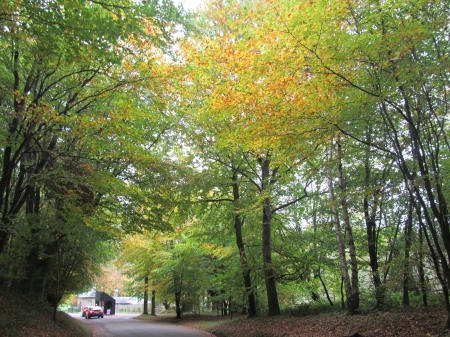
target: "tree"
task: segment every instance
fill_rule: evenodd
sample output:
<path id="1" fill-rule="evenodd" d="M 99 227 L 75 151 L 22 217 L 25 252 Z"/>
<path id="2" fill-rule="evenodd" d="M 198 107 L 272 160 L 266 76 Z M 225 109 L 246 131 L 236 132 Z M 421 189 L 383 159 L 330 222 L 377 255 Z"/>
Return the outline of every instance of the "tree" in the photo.
<path id="1" fill-rule="evenodd" d="M 335 226 L 335 230 L 338 246 L 339 255 L 341 263 L 341 267 L 343 282 L 345 286 L 345 290 L 347 299 L 347 307 L 350 314 L 356 314 L 359 308 L 359 290 L 358 271 L 355 247 L 352 230 L 350 223 L 349 215 L 345 193 L 345 184 L 343 176 L 343 171 L 341 159 L 340 159 L 342 155 L 341 146 L 338 139 L 336 142 L 337 153 L 336 157 L 338 158 L 336 162 L 338 174 L 338 181 L 341 197 L 341 203 L 345 232 L 348 242 L 348 248 L 351 261 L 350 263 L 352 273 L 350 278 L 348 273 L 348 269 L 345 245 L 342 237 L 341 222 L 336 204 L 338 201 L 335 196 L 332 169 L 332 164 L 335 160 L 334 149 L 333 151 L 334 145 L 332 141 L 330 142 L 329 155 L 330 166 L 328 169 L 328 186 L 333 217 L 333 222 Z"/>
<path id="2" fill-rule="evenodd" d="M 339 3 L 329 8 L 317 1 L 317 9 L 309 18 L 321 14 L 326 24 L 318 30 L 311 24 L 313 38 L 306 37 L 302 26 L 293 19 L 288 26 L 299 47 L 309 51 L 317 66 L 317 70 L 328 74 L 343 82 L 339 94 L 343 97 L 352 97 L 351 109 L 357 109 L 369 100 L 376 108 L 374 118 L 383 131 L 383 136 L 390 140 L 388 147 L 374 139 L 369 144 L 367 139 L 355 133 L 344 123 L 335 123 L 336 127 L 346 135 L 368 145 L 382 156 L 388 156 L 394 161 L 402 174 L 416 213 L 433 258 L 436 273 L 441 281 L 444 299 L 450 316 L 449 293 L 447 282 L 448 277 L 449 229 L 447 218 L 447 192 L 442 179 L 448 169 L 447 156 L 448 150 L 446 124 L 448 105 L 445 92 L 448 85 L 444 69 L 448 68 L 448 61 L 444 56 L 448 51 L 446 32 L 448 9 L 442 2 L 428 3 L 417 3 L 399 1 L 388 4 L 376 2 L 354 4 L 346 9 Z M 327 13 L 334 13 L 335 18 L 327 17 Z M 302 15 L 301 20 L 309 21 Z M 446 325 L 450 328 L 450 318 Z M 316 37 L 321 37 L 318 44 Z"/>
<path id="3" fill-rule="evenodd" d="M 148 147 L 154 140 L 131 131 L 133 122 L 143 123 L 137 112 L 137 96 L 127 95 L 139 80 L 136 75 L 125 72 L 127 63 L 133 57 L 137 65 L 143 63 L 132 44 L 123 41 L 147 41 L 147 47 L 153 43 L 153 52 L 170 42 L 168 33 L 178 13 L 164 1 L 165 11 L 156 3 L 138 4 L 127 2 L 98 3 L 93 1 L 34 3 L 20 2 L 2 4 L 0 44 L 4 46 L 0 58 L 3 71 L 0 77 L 2 120 L 2 143 L 0 185 L 1 228 L 0 233 L 0 264 L 9 272 L 1 278 L 4 284 L 11 284 L 13 278 L 19 279 L 13 286 L 31 293 L 42 301 L 48 293 L 52 270 L 57 253 L 75 245 L 83 234 L 92 235 L 85 223 L 93 224 L 104 199 L 115 202 L 102 210 L 112 218 L 111 208 L 119 209 L 119 192 L 132 192 L 124 181 L 130 177 L 131 165 L 148 160 L 148 156 L 139 158 L 129 156 L 134 152 L 140 155 L 143 143 Z M 108 240 L 118 225 L 109 228 L 98 226 L 99 232 L 92 237 Z M 145 58 L 147 68 L 139 69 L 141 76 L 149 76 L 148 66 L 156 63 L 156 58 L 151 59 Z M 147 84 L 147 90 L 159 88 L 160 82 L 155 80 L 153 87 Z M 8 263 L 14 255 L 23 263 Z M 157 70 L 155 66 L 151 71 L 156 78 Z M 132 215 L 121 218 L 131 221 Z M 65 256 L 60 256 L 62 267 Z"/>
<path id="4" fill-rule="evenodd" d="M 268 301 L 269 315 L 278 315 L 280 311 L 276 286 L 276 273 L 272 258 L 272 219 L 275 213 L 303 199 L 305 195 L 286 202 L 278 194 L 277 188 L 283 189 L 278 184 L 282 181 L 292 179 L 295 169 L 313 154 L 307 135 L 301 146 L 286 147 L 286 141 L 294 141 L 290 123 L 284 123 L 283 118 L 290 114 L 303 115 L 304 111 L 296 111 L 292 108 L 303 98 L 294 87 L 298 85 L 296 66 L 284 62 L 290 47 L 282 47 L 269 24 L 264 23 L 267 19 L 271 20 L 270 7 L 261 2 L 253 6 L 248 3 L 221 2 L 210 3 L 210 8 L 205 14 L 205 34 L 198 39 L 190 38 L 182 50 L 189 76 L 184 79 L 185 86 L 181 89 L 190 113 L 194 113 L 199 120 L 215 127 L 223 125 L 211 138 L 211 144 L 219 153 L 227 148 L 237 149 L 230 156 L 242 155 L 250 164 L 247 171 L 238 173 L 247 178 L 259 195 L 255 199 L 262 209 L 262 255 Z M 295 129 L 295 131 L 306 133 L 310 126 Z M 219 51 L 224 57 L 217 59 Z M 284 52 L 280 56 L 278 47 Z M 267 48 L 273 42 L 275 47 Z"/>
<path id="5" fill-rule="evenodd" d="M 148 314 L 148 292 L 149 278 L 147 275 L 144 280 L 145 285 L 144 286 L 144 301 L 143 314 L 149 315 Z"/>

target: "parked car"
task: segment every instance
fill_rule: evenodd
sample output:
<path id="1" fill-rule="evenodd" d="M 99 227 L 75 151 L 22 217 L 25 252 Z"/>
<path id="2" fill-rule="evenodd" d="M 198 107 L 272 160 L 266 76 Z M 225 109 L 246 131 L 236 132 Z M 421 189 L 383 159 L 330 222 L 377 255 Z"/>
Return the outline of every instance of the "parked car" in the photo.
<path id="1" fill-rule="evenodd" d="M 98 306 L 93 306 L 95 307 L 88 307 L 90 308 L 86 311 L 86 315 L 85 318 L 88 319 L 92 318 L 93 317 L 103 318 L 104 317 L 104 313 L 102 308 Z"/>
<path id="2" fill-rule="evenodd" d="M 83 308 L 82 313 L 82 317 L 86 317 L 86 313 L 89 309 L 90 307 L 87 306 Z"/>

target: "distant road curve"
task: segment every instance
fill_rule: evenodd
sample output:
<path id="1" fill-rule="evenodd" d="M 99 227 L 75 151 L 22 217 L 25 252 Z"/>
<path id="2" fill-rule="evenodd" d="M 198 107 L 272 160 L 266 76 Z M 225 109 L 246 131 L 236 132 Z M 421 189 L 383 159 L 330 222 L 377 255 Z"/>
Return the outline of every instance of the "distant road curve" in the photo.
<path id="1" fill-rule="evenodd" d="M 139 315 L 133 314 L 120 314 L 112 316 L 104 316 L 104 318 L 98 318 L 86 319 L 79 314 L 68 314 L 72 317 L 80 320 L 92 329 L 94 337 L 213 337 L 213 335 L 185 326 L 177 326 L 169 324 L 142 320 L 132 319 Z"/>

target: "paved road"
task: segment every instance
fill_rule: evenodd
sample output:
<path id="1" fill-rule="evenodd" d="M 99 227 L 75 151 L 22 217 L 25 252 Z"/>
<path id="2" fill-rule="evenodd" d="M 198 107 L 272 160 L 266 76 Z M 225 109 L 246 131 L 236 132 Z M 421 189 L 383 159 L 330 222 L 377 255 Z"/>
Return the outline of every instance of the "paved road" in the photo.
<path id="1" fill-rule="evenodd" d="M 137 314 L 122 314 L 111 316 L 106 316 L 102 319 L 97 318 L 87 319 L 81 317 L 81 314 L 69 314 L 73 317 L 80 320 L 91 328 L 95 337 L 211 337 L 211 334 L 193 329 L 193 328 L 162 323 L 133 319 Z"/>

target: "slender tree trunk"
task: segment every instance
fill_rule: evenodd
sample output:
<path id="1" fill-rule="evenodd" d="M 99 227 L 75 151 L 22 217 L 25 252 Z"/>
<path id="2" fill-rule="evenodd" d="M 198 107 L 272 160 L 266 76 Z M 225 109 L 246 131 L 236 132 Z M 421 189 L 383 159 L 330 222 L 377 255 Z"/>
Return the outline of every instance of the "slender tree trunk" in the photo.
<path id="1" fill-rule="evenodd" d="M 322 285 L 326 295 L 328 301 L 331 307 L 332 306 L 334 305 L 329 295 L 329 293 L 325 283 L 321 275 L 321 269 L 319 266 L 318 271 L 318 277 Z"/>
<path id="2" fill-rule="evenodd" d="M 5 146 L 3 153 L 3 159 L 0 183 L 0 211 L 2 214 L 2 220 L 0 232 L 0 257 L 10 237 L 10 212 L 9 212 L 11 192 L 11 180 L 13 176 L 13 172 L 17 164 L 16 154 L 11 144 L 14 144 L 14 138 L 17 137 L 17 132 L 19 124 L 19 118 L 24 110 L 25 98 L 19 100 L 18 95 L 16 95 L 14 101 L 14 117 L 9 125 Z M 12 38 L 13 56 L 13 63 L 14 89 L 13 87 L 14 92 L 20 92 L 21 78 L 19 73 L 20 71 L 20 55 L 18 50 L 15 45 L 16 40 Z M 16 30 L 13 27 L 13 32 Z"/>
<path id="3" fill-rule="evenodd" d="M 416 101 L 417 97 L 412 97 L 410 91 L 406 89 L 400 80 L 396 79 L 399 84 L 397 88 L 402 97 L 401 117 L 408 127 L 409 144 L 402 144 L 404 137 L 400 138 L 390 115 L 392 110 L 386 107 L 385 101 L 381 107 L 381 112 L 389 128 L 393 128 L 393 145 L 397 158 L 398 165 L 404 177 L 406 184 L 410 185 L 410 196 L 414 198 L 413 203 L 418 217 L 423 216 L 424 225 L 423 232 L 430 250 L 434 253 L 433 262 L 441 283 L 444 303 L 448 314 L 446 328 L 450 329 L 450 301 L 449 296 L 450 264 L 450 234 L 449 211 L 445 190 L 445 175 L 442 171 L 441 144 L 447 144 L 446 131 L 442 126 L 431 121 L 437 119 L 436 114 L 433 110 L 421 109 L 425 106 L 431 107 L 434 103 L 427 100 L 433 95 L 424 96 L 425 102 Z M 412 159 L 404 155 L 405 145 L 408 145 L 412 155 Z"/>
<path id="4" fill-rule="evenodd" d="M 415 201 L 421 198 L 417 196 L 417 190 L 413 193 L 410 188 L 410 193 L 411 201 L 414 206 L 423 236 L 428 246 L 431 258 L 435 268 L 436 275 L 440 282 L 442 287 L 444 302 L 448 315 L 445 328 L 450 329 L 450 307 L 448 283 L 449 278 L 447 276 L 448 271 L 447 267 L 448 267 L 446 259 L 442 257 L 443 252 L 441 247 L 437 242 L 437 231 L 431 226 L 432 221 L 431 216 L 423 203 L 423 200 Z M 417 189 L 414 186 L 412 190 Z M 441 240 L 445 240 L 444 236 Z"/>
<path id="5" fill-rule="evenodd" d="M 34 237 L 39 235 L 40 230 L 36 223 L 38 221 L 38 217 L 40 205 L 40 191 L 38 187 L 31 192 L 28 196 L 26 204 L 26 212 L 29 224 L 31 237 L 30 248 L 26 261 L 26 265 L 24 269 L 27 270 L 26 277 L 22 282 L 23 284 L 18 288 L 25 293 L 28 293 L 29 298 L 38 298 L 35 296 L 40 296 L 35 286 L 40 283 L 36 279 L 38 276 L 38 270 L 40 255 L 40 251 L 42 246 L 35 242 Z"/>
<path id="6" fill-rule="evenodd" d="M 38 301 L 43 303 L 45 298 L 47 286 L 47 282 L 54 262 L 58 247 L 58 242 L 56 240 L 44 246 L 44 255 L 48 257 L 42 259 L 37 272 L 37 276 L 39 280 L 39 288 L 37 292 L 38 296 Z M 60 239 L 64 236 L 60 234 L 59 239 Z M 59 301 L 59 298 L 54 300 Z"/>
<path id="7" fill-rule="evenodd" d="M 409 295 L 409 285 L 411 272 L 410 263 L 410 258 L 411 238 L 413 221 L 412 217 L 413 215 L 413 211 L 411 203 L 410 203 L 408 211 L 408 217 L 405 224 L 405 245 L 404 260 L 403 283 L 403 296 L 402 305 L 407 308 L 410 304 Z"/>
<path id="8" fill-rule="evenodd" d="M 59 303 L 59 289 L 60 277 L 61 259 L 61 255 L 60 246 L 59 237 L 55 240 L 57 240 L 57 255 L 58 259 L 56 275 L 56 280 L 55 299 L 53 317 L 53 321 L 56 321 L 56 314 Z"/>
<path id="9" fill-rule="evenodd" d="M 242 231 L 243 221 L 241 216 L 239 212 L 239 200 L 240 196 L 239 191 L 239 186 L 237 180 L 237 173 L 234 173 L 233 178 L 233 191 L 235 210 L 235 226 L 236 241 L 240 254 L 241 266 L 243 270 L 243 276 L 245 289 L 246 289 L 248 305 L 248 318 L 253 317 L 257 315 L 256 301 L 255 294 L 253 289 L 251 277 L 250 273 L 250 269 L 246 255 L 246 253 L 242 235 Z"/>
<path id="10" fill-rule="evenodd" d="M 156 316 L 156 290 L 153 289 L 152 292 L 152 297 L 151 314 L 152 316 Z"/>
<path id="11" fill-rule="evenodd" d="M 344 242 L 342 237 L 342 233 L 337 206 L 337 203 L 334 192 L 333 180 L 332 171 L 331 167 L 334 160 L 333 149 L 333 142 L 330 142 L 329 149 L 328 183 L 329 196 L 332 210 L 333 217 L 333 221 L 335 226 L 335 232 L 337 241 L 340 260 L 343 283 L 345 288 L 345 292 L 347 299 L 347 308 L 350 314 L 355 314 L 358 308 L 357 305 L 359 305 L 359 299 L 358 294 L 354 293 L 349 274 L 348 269 Z M 354 276 L 352 273 L 352 277 Z"/>
<path id="12" fill-rule="evenodd" d="M 242 295 L 242 304 L 243 302 L 242 307 L 241 314 L 244 315 L 248 313 L 248 307 L 246 303 L 247 303 L 248 296 L 246 293 Z"/>
<path id="13" fill-rule="evenodd" d="M 359 289 L 358 270 L 356 254 L 356 250 L 354 242 L 352 228 L 350 223 L 350 219 L 348 210 L 346 192 L 346 185 L 343 172 L 342 159 L 343 155 L 340 142 L 338 139 L 337 144 L 338 173 L 339 181 L 339 185 L 341 192 L 341 204 L 346 233 L 348 244 L 349 255 L 350 259 L 351 273 L 351 287 L 350 298 L 347 294 L 347 301 L 350 313 L 353 314 L 357 313 L 359 309 Z"/>
<path id="14" fill-rule="evenodd" d="M 148 287 L 149 279 L 148 275 L 146 275 L 144 281 L 144 299 L 143 310 L 143 314 L 148 315 Z"/>
<path id="15" fill-rule="evenodd" d="M 222 316 L 228 316 L 228 304 L 226 300 L 224 298 L 221 302 L 222 314 Z"/>
<path id="16" fill-rule="evenodd" d="M 369 256 L 369 263 L 371 268 L 372 274 L 372 279 L 375 289 L 376 305 L 376 309 L 380 310 L 384 310 L 385 294 L 385 290 L 384 286 L 382 282 L 379 268 L 378 263 L 378 257 L 376 245 L 376 224 L 374 219 L 366 219 L 366 227 L 368 244 Z"/>
<path id="17" fill-rule="evenodd" d="M 267 158 L 259 160 L 261 167 L 262 186 L 261 191 L 264 197 L 263 204 L 263 219 L 262 223 L 263 229 L 262 238 L 262 242 L 263 264 L 268 304 L 268 315 L 271 316 L 279 315 L 281 311 L 279 305 L 277 292 L 274 267 L 272 261 L 272 247 L 271 232 L 272 210 L 269 196 L 270 180 L 270 173 L 269 169 L 270 163 L 270 159 Z"/>
<path id="18" fill-rule="evenodd" d="M 174 274 L 175 297 L 176 314 L 176 318 L 180 319 L 181 317 L 181 295 L 183 280 L 183 274 L 182 272 L 179 276 Z"/>
<path id="19" fill-rule="evenodd" d="M 182 292 L 178 291 L 175 293 L 175 297 L 176 313 L 176 318 L 179 319 L 181 318 L 181 293 Z"/>
<path id="20" fill-rule="evenodd" d="M 368 194 L 372 188 L 370 156 L 370 147 L 367 145 L 365 156 L 365 191 L 363 202 L 366 229 L 368 246 L 369 262 L 372 274 L 372 278 L 375 289 L 376 305 L 376 309 L 380 310 L 384 310 L 385 293 L 385 289 L 382 282 L 378 262 L 378 252 L 377 248 L 378 240 L 378 234 L 376 222 L 376 214 L 378 206 L 378 200 L 380 191 L 376 190 L 372 193 Z M 371 144 L 371 128 L 369 128 L 366 133 L 367 144 Z M 373 201 L 372 210 L 370 210 L 369 201 L 369 195 L 373 195 Z"/>
<path id="21" fill-rule="evenodd" d="M 418 269 L 420 284 L 420 290 L 421 292 L 423 305 L 426 307 L 428 306 L 427 299 L 427 295 L 425 279 L 424 262 L 424 256 L 423 239 L 422 228 L 420 225 L 419 230 L 419 246 L 420 244 L 419 253 Z"/>

